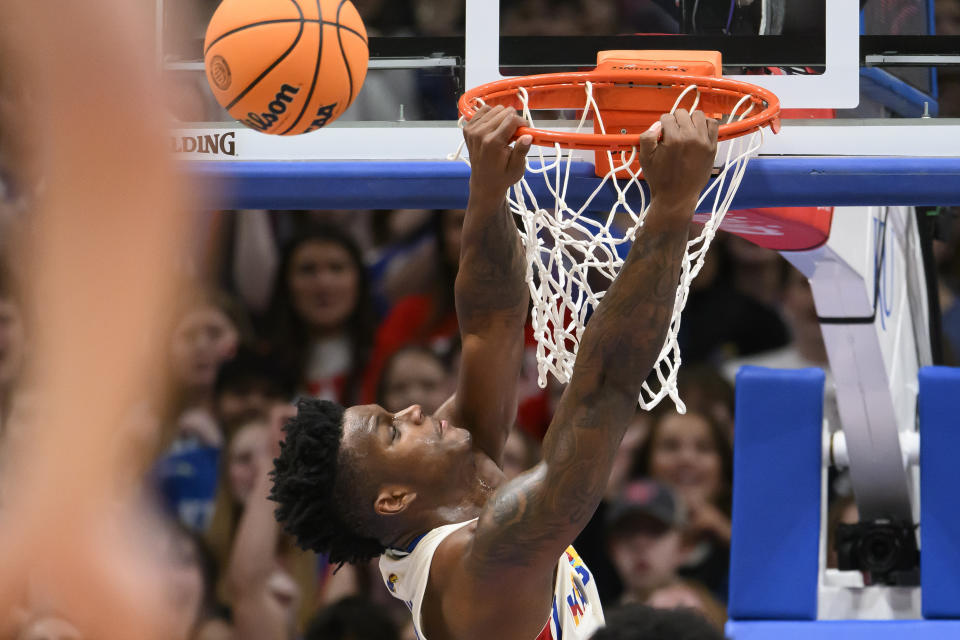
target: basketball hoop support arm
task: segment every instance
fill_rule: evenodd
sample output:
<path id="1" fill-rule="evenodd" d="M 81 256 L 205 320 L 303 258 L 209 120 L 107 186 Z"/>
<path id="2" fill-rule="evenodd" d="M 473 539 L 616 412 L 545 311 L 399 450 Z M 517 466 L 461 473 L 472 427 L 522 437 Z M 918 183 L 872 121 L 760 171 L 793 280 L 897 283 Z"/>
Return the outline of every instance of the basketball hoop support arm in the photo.
<path id="1" fill-rule="evenodd" d="M 829 425 L 833 430 L 842 426 L 851 478 L 861 520 L 890 519 L 916 524 L 918 517 L 917 482 L 902 449 L 901 435 L 916 432 L 917 376 L 920 368 L 932 364 L 925 287 L 917 280 L 923 269 L 914 209 L 905 207 L 849 207 L 836 210 L 830 239 L 825 246 L 806 252 L 782 252 L 785 257 L 809 279 L 836 388 L 837 407 L 841 425 Z"/>

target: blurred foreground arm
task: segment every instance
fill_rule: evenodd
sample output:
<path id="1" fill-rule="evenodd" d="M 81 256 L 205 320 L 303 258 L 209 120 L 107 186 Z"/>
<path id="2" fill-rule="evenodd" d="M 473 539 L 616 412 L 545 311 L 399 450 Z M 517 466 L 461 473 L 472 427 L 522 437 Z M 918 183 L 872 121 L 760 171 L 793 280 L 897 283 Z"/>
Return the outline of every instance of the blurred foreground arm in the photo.
<path id="1" fill-rule="evenodd" d="M 140 440 L 124 419 L 157 388 L 166 312 L 173 306 L 176 272 L 186 219 L 182 188 L 175 174 L 166 131 L 162 87 L 150 42 L 146 12 L 137 4 L 122 0 L 61 1 L 11 0 L 4 3 L 0 31 L 1 72 L 22 79 L 32 107 L 3 120 L 4 133 L 23 137 L 29 157 L 16 159 L 35 168 L 42 186 L 30 206 L 30 237 L 20 238 L 32 318 L 43 319 L 31 327 L 30 386 L 42 401 L 36 427 L 25 436 L 2 482 L 8 482 L 0 538 L 0 617 L 7 617 L 11 597 L 28 577 L 64 607 L 61 613 L 89 638 L 173 638 L 165 619 L 160 577 L 148 561 L 152 554 L 130 508 L 145 462 Z"/>

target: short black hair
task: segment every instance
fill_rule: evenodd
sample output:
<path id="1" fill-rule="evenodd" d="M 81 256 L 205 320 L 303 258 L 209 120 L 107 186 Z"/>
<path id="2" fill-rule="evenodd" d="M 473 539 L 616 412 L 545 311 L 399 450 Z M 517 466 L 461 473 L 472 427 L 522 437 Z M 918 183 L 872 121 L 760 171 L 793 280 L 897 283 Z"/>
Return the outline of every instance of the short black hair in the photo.
<path id="1" fill-rule="evenodd" d="M 704 616 L 692 609 L 658 609 L 639 604 L 632 604 L 619 607 L 605 614 L 606 626 L 596 631 L 590 640 L 724 640 L 724 636 L 708 622 Z"/>
<path id="2" fill-rule="evenodd" d="M 280 504 L 274 514 L 287 533 L 292 535 L 301 548 L 327 555 L 332 564 L 355 563 L 372 559 L 383 553 L 386 547 L 369 534 L 373 516 L 372 507 L 364 508 L 368 482 L 364 476 L 360 461 L 341 448 L 345 409 L 334 402 L 304 397 L 297 402 L 297 416 L 289 420 L 284 427 L 286 436 L 281 445 L 280 456 L 274 460 L 273 483 L 270 499 Z"/>
<path id="3" fill-rule="evenodd" d="M 383 606 L 359 596 L 352 596 L 340 600 L 319 611 L 309 624 L 304 636 L 304 640 L 399 640 L 398 630 Z"/>

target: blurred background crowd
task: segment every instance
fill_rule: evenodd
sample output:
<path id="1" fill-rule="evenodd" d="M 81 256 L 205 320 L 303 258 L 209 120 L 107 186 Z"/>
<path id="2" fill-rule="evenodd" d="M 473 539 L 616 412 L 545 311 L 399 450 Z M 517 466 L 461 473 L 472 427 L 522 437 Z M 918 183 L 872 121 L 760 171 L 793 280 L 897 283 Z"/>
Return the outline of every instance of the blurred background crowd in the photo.
<path id="1" fill-rule="evenodd" d="M 453 296 L 464 211 L 241 211 L 196 213 L 191 261 L 183 265 L 180 301 L 161 340 L 169 360 L 154 382 L 160 401 L 145 403 L 136 419 L 147 439 L 141 490 L 155 517 L 147 535 L 167 571 L 171 614 L 189 638 L 413 639 L 408 610 L 386 592 L 375 565 L 333 567 L 324 558 L 296 548 L 280 531 L 266 495 L 280 429 L 297 396 L 309 395 L 348 404 L 376 402 L 393 412 L 417 403 L 431 413 L 453 392 L 458 369 L 459 335 Z M 680 390 L 689 411 L 680 416 L 668 402 L 651 413 L 637 412 L 621 445 L 603 503 L 574 545 L 595 574 L 606 611 L 633 604 L 694 610 L 719 633 L 724 623 L 729 558 L 735 373 L 744 363 L 785 368 L 816 366 L 830 371 L 809 284 L 778 254 L 721 233 L 692 289 L 682 323 Z M 24 381 L 32 344 L 16 250 L 0 237 L 0 465 L 17 438 L 30 431 L 42 401 Z M 632 31 L 676 33 L 676 2 L 663 0 L 610 2 L 514 0 L 504 5 L 505 34 L 616 34 L 629 17 Z M 529 326 L 517 425 L 507 444 L 504 469 L 512 477 L 535 464 L 562 387 L 552 381 L 545 390 L 537 385 L 535 346 Z M 434 0 L 354 0 L 372 34 L 454 35 L 463 31 L 463 3 Z M 935 245 L 947 365 L 960 363 L 960 232 L 945 230 Z M 26 593 L 16 619 L 0 621 L 0 638 L 83 638 L 42 593 Z M 197 30 L 166 46 L 190 58 L 216 0 L 170 0 L 169 5 L 193 15 Z M 0 167 L 3 225 L 30 225 L 19 214 L 7 147 Z M 831 478 L 831 524 L 858 520 L 847 481 L 841 474 Z M 960 32 L 960 4 L 937 2 L 943 30 Z M 828 382 L 828 419 L 838 423 Z"/>
<path id="2" fill-rule="evenodd" d="M 274 522 L 267 478 L 283 422 L 297 396 L 310 395 L 349 404 L 375 402 L 394 412 L 416 403 L 433 412 L 452 392 L 457 374 L 459 343 L 453 292 L 464 211 L 240 211 L 197 214 L 198 238 L 192 263 L 184 266 L 181 301 L 164 336 L 169 365 L 155 380 L 163 398 L 137 418 L 155 429 L 142 488 L 159 514 L 152 535 L 170 564 L 172 600 L 192 638 L 244 637 L 243 625 L 255 620 L 257 638 L 412 638 L 406 607 L 389 596 L 374 565 L 333 567 L 322 558 L 295 548 Z M 683 318 L 681 392 L 689 411 L 680 416 L 668 401 L 652 413 L 637 411 L 620 448 L 604 502 L 574 545 L 595 574 L 606 609 L 629 603 L 695 609 L 718 630 L 724 622 L 729 554 L 735 371 L 742 364 L 829 369 L 810 290 L 804 279 L 778 254 L 721 234 L 694 286 Z M 18 381 L 30 358 L 30 335 L 22 312 L 16 260 L 10 260 L 0 281 L 0 454 L 28 429 L 41 399 Z M 529 338 L 517 425 L 507 445 L 504 468 L 511 477 L 532 466 L 562 388 L 553 381 L 545 390 L 536 385 L 535 343 Z M 960 273 L 960 238 L 937 244 L 945 327 L 956 343 Z M 832 480 L 833 522 L 857 521 L 847 485 L 841 475 Z M 28 634 L 55 613 L 41 599 L 24 603 L 23 638 L 67 637 Z M 276 621 L 271 635 L 263 635 L 263 620 Z"/>

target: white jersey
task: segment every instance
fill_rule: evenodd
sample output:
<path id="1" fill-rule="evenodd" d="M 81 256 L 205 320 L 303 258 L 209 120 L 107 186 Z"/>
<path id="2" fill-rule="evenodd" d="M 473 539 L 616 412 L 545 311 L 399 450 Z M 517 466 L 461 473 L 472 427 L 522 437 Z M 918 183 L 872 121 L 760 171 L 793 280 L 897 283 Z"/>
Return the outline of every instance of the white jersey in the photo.
<path id="1" fill-rule="evenodd" d="M 558 562 L 551 615 L 536 640 L 588 640 L 596 630 L 605 624 L 600 600 L 593 576 L 571 545 L 561 557 Z M 379 566 L 386 586 L 394 597 L 404 602 L 411 612 L 416 634 L 420 640 L 427 640 L 422 629 L 421 611 L 434 553 L 443 540 L 453 533 L 475 521 L 471 520 L 466 522 L 438 527 L 420 538 L 405 552 L 388 549 L 380 558 Z"/>

